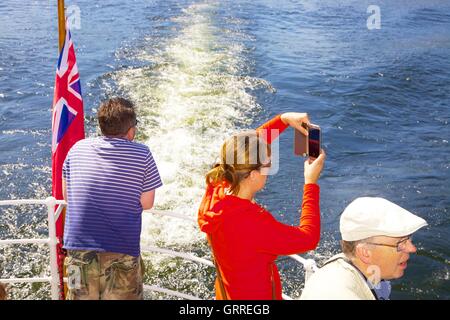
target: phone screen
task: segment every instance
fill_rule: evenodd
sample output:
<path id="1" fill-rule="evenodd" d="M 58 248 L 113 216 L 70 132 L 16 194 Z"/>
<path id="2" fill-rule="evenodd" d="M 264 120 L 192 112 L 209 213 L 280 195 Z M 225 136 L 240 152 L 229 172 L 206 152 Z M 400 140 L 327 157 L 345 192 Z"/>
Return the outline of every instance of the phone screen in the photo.
<path id="1" fill-rule="evenodd" d="M 309 146 L 308 144 L 309 152 L 309 156 L 312 158 L 318 158 L 320 154 L 321 144 L 321 135 L 320 128 L 310 127 L 309 130 Z"/>

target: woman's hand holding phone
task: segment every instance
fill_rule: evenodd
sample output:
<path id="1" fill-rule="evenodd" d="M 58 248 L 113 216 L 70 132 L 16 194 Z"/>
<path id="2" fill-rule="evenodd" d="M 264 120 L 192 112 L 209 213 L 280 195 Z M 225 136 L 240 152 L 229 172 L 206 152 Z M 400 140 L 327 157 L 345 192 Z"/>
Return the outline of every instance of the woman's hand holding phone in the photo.
<path id="1" fill-rule="evenodd" d="M 326 156 L 325 152 L 322 148 L 320 154 L 315 160 L 314 158 L 314 160 L 310 158 L 306 159 L 304 163 L 304 170 L 305 184 L 317 184 L 317 182 L 323 169 Z"/>
<path id="2" fill-rule="evenodd" d="M 307 113 L 289 112 L 281 114 L 281 119 L 283 123 L 288 125 L 298 130 L 304 134 L 306 136 L 308 136 L 308 125 L 310 124 L 309 120 L 308 115 Z"/>
<path id="3" fill-rule="evenodd" d="M 281 117 L 282 122 L 298 130 L 306 139 L 300 139 L 301 135 L 296 135 L 295 143 L 296 141 L 302 144 L 295 147 L 299 150 L 295 150 L 295 154 L 301 155 L 305 154 L 306 145 L 302 145 L 308 140 L 308 158 L 305 162 L 304 167 L 305 184 L 311 183 L 316 184 L 323 168 L 326 156 L 324 150 L 320 148 L 321 144 L 321 140 L 320 127 L 316 125 L 311 124 L 307 113 L 288 112 L 282 114 Z M 313 133 L 311 138 L 309 136 L 309 130 Z"/>

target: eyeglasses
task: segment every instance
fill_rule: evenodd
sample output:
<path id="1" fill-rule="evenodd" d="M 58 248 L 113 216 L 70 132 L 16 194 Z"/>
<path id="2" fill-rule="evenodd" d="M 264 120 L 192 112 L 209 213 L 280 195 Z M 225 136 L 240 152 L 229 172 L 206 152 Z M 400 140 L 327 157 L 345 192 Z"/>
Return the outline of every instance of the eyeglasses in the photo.
<path id="1" fill-rule="evenodd" d="M 408 236 L 408 237 L 398 242 L 395 245 L 378 243 L 366 242 L 365 243 L 374 245 L 383 246 L 392 247 L 397 249 L 397 252 L 406 252 L 407 248 L 408 241 L 410 241 L 412 245 L 412 236 Z"/>

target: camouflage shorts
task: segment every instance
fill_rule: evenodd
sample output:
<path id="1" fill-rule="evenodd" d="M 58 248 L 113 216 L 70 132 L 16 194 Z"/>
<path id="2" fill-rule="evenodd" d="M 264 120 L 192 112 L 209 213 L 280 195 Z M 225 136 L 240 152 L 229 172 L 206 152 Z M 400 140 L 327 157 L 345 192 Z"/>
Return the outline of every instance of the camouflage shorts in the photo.
<path id="1" fill-rule="evenodd" d="M 144 269 L 141 257 L 136 257 L 128 255 L 116 253 L 78 250 L 68 250 L 68 254 L 64 263 L 68 277 L 68 285 L 67 300 L 139 300 L 143 299 L 143 279 Z"/>

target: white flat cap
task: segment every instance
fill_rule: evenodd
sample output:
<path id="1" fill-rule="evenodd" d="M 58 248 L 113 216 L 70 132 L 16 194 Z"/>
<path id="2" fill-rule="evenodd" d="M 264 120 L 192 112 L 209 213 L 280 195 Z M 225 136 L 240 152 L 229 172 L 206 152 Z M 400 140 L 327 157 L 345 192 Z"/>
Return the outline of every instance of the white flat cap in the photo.
<path id="1" fill-rule="evenodd" d="M 426 221 L 397 205 L 385 199 L 377 197 L 361 197 L 356 199 L 347 206 L 341 216 L 340 221 L 340 230 L 343 241 L 355 241 L 365 239 L 374 236 L 380 236 L 401 237 L 409 235 L 413 233 L 422 227 L 427 225 Z"/>

